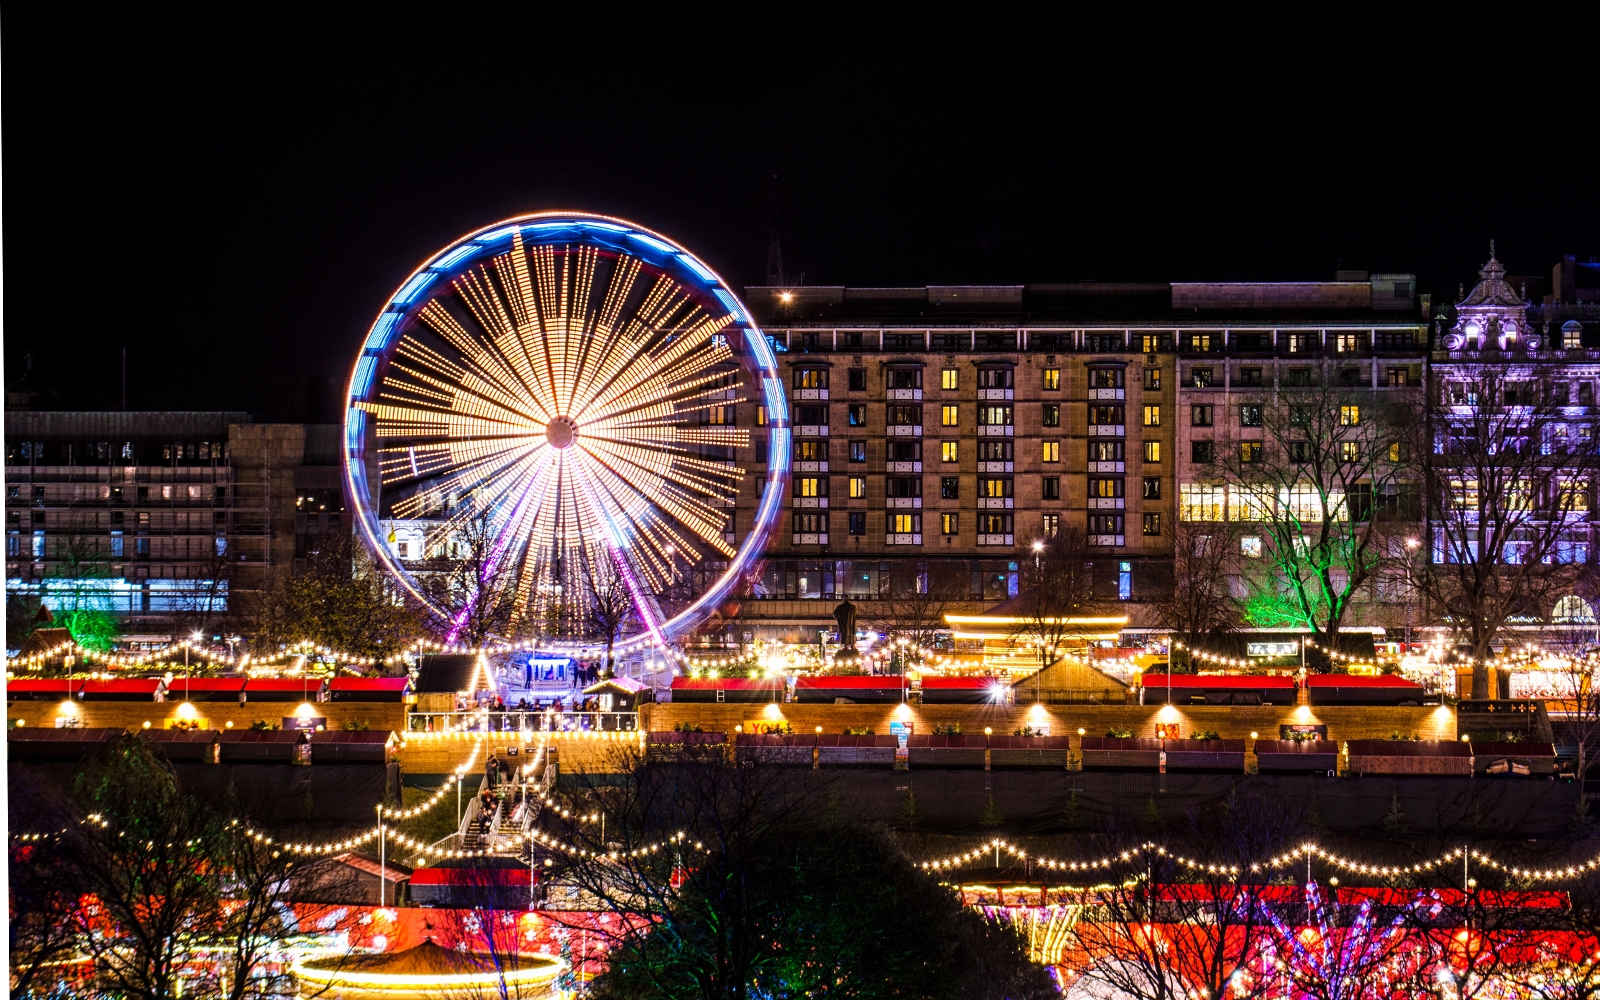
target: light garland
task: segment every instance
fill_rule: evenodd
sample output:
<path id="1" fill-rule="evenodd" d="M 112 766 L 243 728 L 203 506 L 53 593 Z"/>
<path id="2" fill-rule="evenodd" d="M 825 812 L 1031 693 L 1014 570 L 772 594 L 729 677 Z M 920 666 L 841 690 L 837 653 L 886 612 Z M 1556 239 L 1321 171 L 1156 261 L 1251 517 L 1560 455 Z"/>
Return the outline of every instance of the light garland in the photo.
<path id="1" fill-rule="evenodd" d="M 1342 870 L 1364 874 L 1385 876 L 1420 873 L 1459 861 L 1464 857 L 1520 878 L 1555 880 L 1583 877 L 1589 872 L 1600 871 L 1600 855 L 1580 864 L 1544 869 L 1531 869 L 1505 865 L 1480 852 L 1460 847 L 1431 859 L 1408 865 L 1373 865 L 1340 856 L 1308 843 L 1262 862 L 1250 864 L 1247 870 L 1255 872 L 1297 863 L 1309 857 L 1316 857 Z M 1169 851 L 1165 846 L 1151 841 L 1122 852 L 1084 861 L 1069 861 L 1039 856 L 1033 859 L 1037 864 L 1056 870 L 1090 872 L 1132 862 L 1146 851 L 1168 858 L 1194 871 L 1228 875 L 1244 874 L 1244 866 L 1209 863 Z M 1018 858 L 1028 858 L 1027 852 L 1003 839 L 995 838 L 984 845 L 960 854 L 921 863 L 923 869 L 936 871 L 956 867 L 997 851 L 1003 851 Z"/>

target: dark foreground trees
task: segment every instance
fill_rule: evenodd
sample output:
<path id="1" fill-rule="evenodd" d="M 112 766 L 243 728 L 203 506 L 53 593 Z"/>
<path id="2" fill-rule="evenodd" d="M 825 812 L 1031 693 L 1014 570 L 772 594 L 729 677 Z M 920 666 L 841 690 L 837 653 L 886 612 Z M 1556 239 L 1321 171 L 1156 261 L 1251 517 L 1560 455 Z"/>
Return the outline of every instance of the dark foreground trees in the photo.
<path id="1" fill-rule="evenodd" d="M 41 808 L 12 809 L 13 824 L 34 830 L 38 838 L 13 842 L 10 854 L 13 888 L 10 917 L 13 996 L 60 996 L 64 969 L 70 971 L 70 996 L 147 998 L 210 996 L 230 1000 L 285 995 L 293 989 L 284 955 L 289 942 L 301 933 L 300 919 L 316 920 L 322 909 L 287 906 L 290 885 L 297 879 L 319 880 L 315 869 L 327 860 L 302 862 L 295 855 L 244 834 L 249 825 L 224 801 L 203 800 L 187 793 L 148 740 L 126 736 L 111 744 L 79 774 L 72 796 L 52 797 L 40 786 Z"/>
<path id="2" fill-rule="evenodd" d="M 847 794 L 812 772 L 764 765 L 730 767 L 712 754 L 701 760 L 645 764 L 636 750 L 616 765 L 631 775 L 628 784 L 589 788 L 572 803 L 574 815 L 607 815 L 604 836 L 595 821 L 571 824 L 560 836 L 600 855 L 558 868 L 554 879 L 614 918 L 606 945 L 608 969 L 595 983 L 596 997 L 615 998 L 887 997 L 1042 998 L 1057 995 L 1047 969 L 1029 960 L 1025 941 L 1017 931 L 966 908 L 954 892 L 914 866 L 885 838 L 852 822 Z"/>

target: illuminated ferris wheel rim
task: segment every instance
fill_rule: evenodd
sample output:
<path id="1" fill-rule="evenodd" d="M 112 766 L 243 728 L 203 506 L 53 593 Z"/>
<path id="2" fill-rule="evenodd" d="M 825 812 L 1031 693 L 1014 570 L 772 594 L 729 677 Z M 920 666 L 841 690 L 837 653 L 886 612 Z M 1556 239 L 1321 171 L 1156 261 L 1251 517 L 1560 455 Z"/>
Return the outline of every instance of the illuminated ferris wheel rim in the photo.
<path id="1" fill-rule="evenodd" d="M 430 257 L 396 288 L 370 327 L 348 380 L 343 466 L 359 529 L 374 557 L 417 601 L 441 611 L 385 544 L 367 473 L 367 429 L 377 421 L 362 405 L 371 405 L 383 383 L 380 373 L 393 354 L 406 324 L 433 298 L 429 293 L 443 288 L 474 265 L 509 251 L 516 240 L 532 247 L 549 244 L 590 246 L 604 252 L 627 254 L 716 302 L 731 317 L 728 339 L 742 338 L 746 368 L 755 376 L 769 420 L 767 469 L 752 530 L 744 537 L 722 575 L 684 610 L 642 633 L 614 643 L 615 653 L 666 644 L 703 621 L 741 580 L 761 554 L 777 517 L 789 474 L 790 433 L 784 389 L 773 349 L 742 301 L 716 272 L 670 238 L 623 219 L 580 212 L 553 211 L 510 217 L 469 232 Z M 541 637 L 539 649 L 581 655 L 598 651 L 604 644 Z M 564 448 L 581 431 L 566 417 L 558 416 L 547 430 L 551 445 Z"/>

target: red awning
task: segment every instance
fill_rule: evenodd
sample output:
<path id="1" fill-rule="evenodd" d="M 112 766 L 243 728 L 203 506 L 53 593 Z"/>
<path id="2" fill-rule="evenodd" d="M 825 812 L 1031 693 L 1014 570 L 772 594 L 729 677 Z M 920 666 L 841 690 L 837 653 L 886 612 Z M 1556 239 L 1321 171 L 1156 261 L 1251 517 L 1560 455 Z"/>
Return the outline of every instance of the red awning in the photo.
<path id="1" fill-rule="evenodd" d="M 1249 690 L 1294 688 L 1293 678 L 1280 675 L 1186 675 L 1146 674 L 1141 677 L 1141 684 L 1147 688 L 1163 688 L 1242 689 Z"/>
<path id="2" fill-rule="evenodd" d="M 1006 683 L 995 677 L 923 677 L 922 686 L 924 690 L 936 689 L 953 690 L 983 690 Z"/>
<path id="3" fill-rule="evenodd" d="M 782 686 L 782 681 L 777 679 L 723 678 L 695 678 L 675 677 L 672 681 L 672 690 L 760 690 L 776 688 Z"/>
<path id="4" fill-rule="evenodd" d="M 1421 685 L 1400 676 L 1388 675 L 1372 676 L 1328 674 L 1326 675 L 1308 675 L 1307 680 L 1307 688 L 1329 688 L 1352 687 L 1381 688 L 1413 688 L 1421 690 Z"/>
<path id="5" fill-rule="evenodd" d="M 368 678 L 340 677 L 328 680 L 328 689 L 333 692 L 346 691 L 379 692 L 403 692 L 409 689 L 410 681 L 409 677 L 389 678 Z"/>
<path id="6" fill-rule="evenodd" d="M 906 685 L 905 677 L 899 676 L 847 675 L 815 675 L 798 677 L 796 681 L 796 688 L 827 689 L 877 689 L 902 687 Z"/>

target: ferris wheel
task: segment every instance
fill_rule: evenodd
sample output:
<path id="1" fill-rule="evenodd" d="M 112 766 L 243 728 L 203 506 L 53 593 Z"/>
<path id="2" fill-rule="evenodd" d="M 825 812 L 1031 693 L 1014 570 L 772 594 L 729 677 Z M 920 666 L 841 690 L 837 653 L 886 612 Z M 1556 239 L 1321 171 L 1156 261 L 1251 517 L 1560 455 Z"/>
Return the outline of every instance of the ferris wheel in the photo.
<path id="1" fill-rule="evenodd" d="M 491 601 L 512 609 L 521 634 L 552 635 L 543 645 L 579 654 L 605 644 L 581 626 L 600 597 L 595 580 L 624 593 L 642 629 L 616 646 L 665 645 L 705 619 L 750 570 L 776 518 L 789 472 L 789 436 L 784 391 L 771 345 L 731 289 L 708 267 L 670 240 L 622 220 L 570 213 L 518 216 L 471 234 L 443 249 L 399 286 L 372 326 L 350 377 L 343 466 L 361 533 L 379 562 L 454 633 L 473 609 Z M 743 490 L 760 490 L 753 526 L 736 534 L 732 514 Z M 766 435 L 766 473 L 759 478 L 745 474 L 754 452 L 752 434 Z M 396 524 L 416 540 L 402 554 L 395 542 Z M 664 597 L 690 578 L 699 583 L 680 600 Z M 752 426 L 755 406 L 764 407 L 766 426 Z M 455 587 L 438 571 L 454 566 Z"/>

